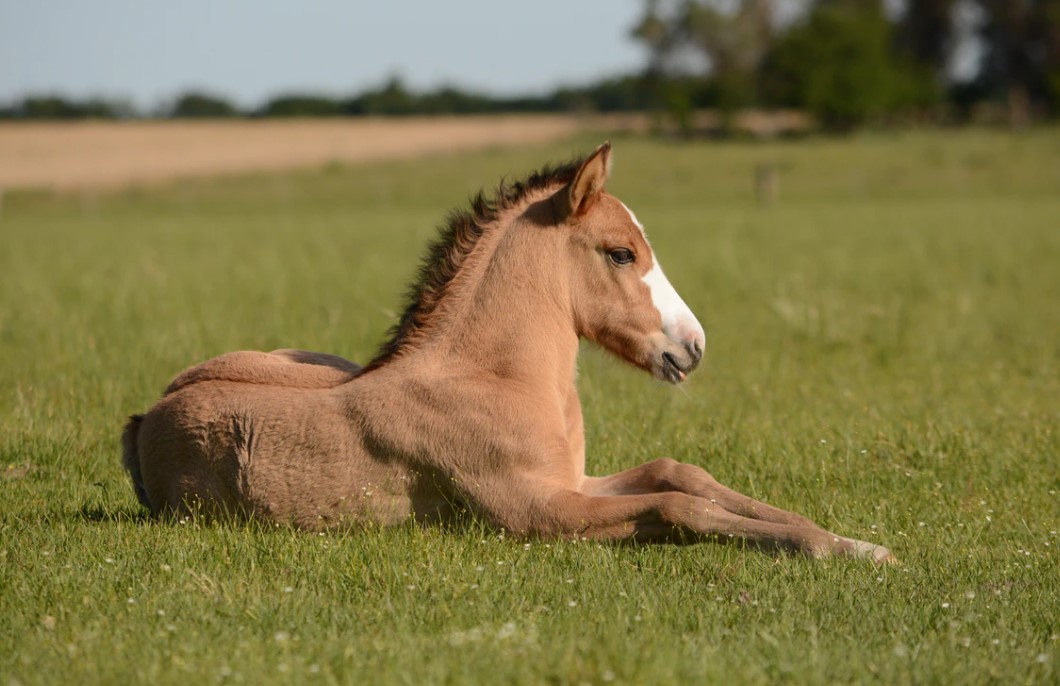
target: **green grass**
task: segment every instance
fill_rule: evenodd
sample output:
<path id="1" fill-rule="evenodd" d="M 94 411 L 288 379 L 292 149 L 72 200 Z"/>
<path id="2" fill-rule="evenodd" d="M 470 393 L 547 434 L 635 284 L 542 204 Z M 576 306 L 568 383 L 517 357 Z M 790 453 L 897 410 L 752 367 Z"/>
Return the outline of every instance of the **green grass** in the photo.
<path id="1" fill-rule="evenodd" d="M 1060 678 L 1060 439 L 1060 131 L 1046 130 L 1018 136 L 983 132 L 911 133 L 771 144 L 688 144 L 617 139 L 612 189 L 643 219 L 668 275 L 708 329 L 708 358 L 685 386 L 674 390 L 587 348 L 580 366 L 591 472 L 606 474 L 665 454 L 702 465 L 736 489 L 810 516 L 838 532 L 887 544 L 905 564 L 883 569 L 852 561 L 815 562 L 713 545 L 645 547 L 572 542 L 522 544 L 481 528 L 456 533 L 411 527 L 323 537 L 264 527 L 163 524 L 143 518 L 119 464 L 118 436 L 125 415 L 147 408 L 176 371 L 232 348 L 308 347 L 366 361 L 391 322 L 422 246 L 446 211 L 479 187 L 589 148 L 597 141 L 185 184 L 113 195 L 55 198 L 39 193 L 7 194 L 0 218 L 0 574 L 0 683 L 556 683 L 1056 683 Z M 781 169 L 780 201 L 767 209 L 755 205 L 751 182 L 754 166 L 767 161 Z"/>

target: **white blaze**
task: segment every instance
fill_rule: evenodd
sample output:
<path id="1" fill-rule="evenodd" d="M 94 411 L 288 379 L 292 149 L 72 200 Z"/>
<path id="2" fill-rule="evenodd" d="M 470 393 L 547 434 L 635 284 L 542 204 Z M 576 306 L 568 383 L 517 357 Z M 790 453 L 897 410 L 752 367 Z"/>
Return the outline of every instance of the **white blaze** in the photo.
<path id="1" fill-rule="evenodd" d="M 700 349 L 704 348 L 705 334 L 701 325 L 666 277 L 657 258 L 653 252 L 652 256 L 653 268 L 641 278 L 649 288 L 654 305 L 660 314 L 664 333 L 672 340 L 682 342 L 694 337 L 699 343 Z M 643 226 L 631 210 L 623 204 L 632 221 L 639 227 L 647 243 L 647 238 Z"/>

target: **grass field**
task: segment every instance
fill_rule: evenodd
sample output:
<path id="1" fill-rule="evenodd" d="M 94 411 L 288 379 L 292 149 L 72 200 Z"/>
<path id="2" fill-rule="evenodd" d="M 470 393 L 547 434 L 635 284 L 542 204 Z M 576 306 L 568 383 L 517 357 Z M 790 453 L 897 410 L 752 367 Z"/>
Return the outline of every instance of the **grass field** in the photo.
<path id="1" fill-rule="evenodd" d="M 120 468 L 118 438 L 125 415 L 146 409 L 173 375 L 193 362 L 236 348 L 308 347 L 366 361 L 394 316 L 422 246 L 445 213 L 475 189 L 593 146 L 597 140 L 225 180 L 83 198 L 8 193 L 0 217 L 0 680 L 0 684 L 75 683 L 225 684 L 230 683 L 592 683 L 1057 683 L 1060 679 L 1060 131 L 1012 135 L 982 132 L 897 134 L 771 144 L 616 141 L 612 188 L 643 220 L 668 274 L 708 330 L 707 358 L 683 387 L 670 388 L 586 348 L 580 375 L 591 473 L 606 473 L 665 455 L 699 464 L 736 489 L 812 517 L 839 533 L 886 544 L 904 564 L 880 569 L 853 561 L 818 562 L 711 545 L 657 547 L 513 541 L 481 528 L 455 533 L 414 527 L 320 536 L 264 527 L 157 523 L 144 517 Z M 780 199 L 771 207 L 756 206 L 750 179 L 757 163 L 780 168 Z"/>

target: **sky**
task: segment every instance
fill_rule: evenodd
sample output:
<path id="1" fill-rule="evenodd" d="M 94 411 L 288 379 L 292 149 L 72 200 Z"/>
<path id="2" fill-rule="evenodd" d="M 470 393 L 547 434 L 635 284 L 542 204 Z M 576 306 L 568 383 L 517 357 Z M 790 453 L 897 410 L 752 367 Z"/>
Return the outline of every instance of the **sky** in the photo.
<path id="1" fill-rule="evenodd" d="M 190 88 L 219 94 L 244 107 L 258 105 L 282 91 L 348 95 L 383 82 L 398 74 L 410 88 L 423 89 L 448 84 L 500 95 L 546 92 L 558 85 L 576 85 L 641 69 L 647 53 L 628 36 L 644 7 L 642 0 L 535 0 L 519 3 L 496 0 L 378 0 L 374 2 L 327 0 L 0 0 L 0 103 L 32 94 L 56 93 L 79 98 L 93 96 L 128 99 L 137 107 L 158 107 Z"/>

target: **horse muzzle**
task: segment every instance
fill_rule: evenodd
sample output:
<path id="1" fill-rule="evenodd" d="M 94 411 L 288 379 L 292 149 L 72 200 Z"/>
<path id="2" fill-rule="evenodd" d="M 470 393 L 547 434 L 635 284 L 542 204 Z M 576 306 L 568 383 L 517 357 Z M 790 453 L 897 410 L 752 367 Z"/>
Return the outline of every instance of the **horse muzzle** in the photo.
<path id="1" fill-rule="evenodd" d="M 666 345 L 653 356 L 652 373 L 656 378 L 675 384 L 682 382 L 697 367 L 703 356 L 704 339 L 699 336 L 691 336 L 677 343 L 671 339 L 666 338 Z"/>

